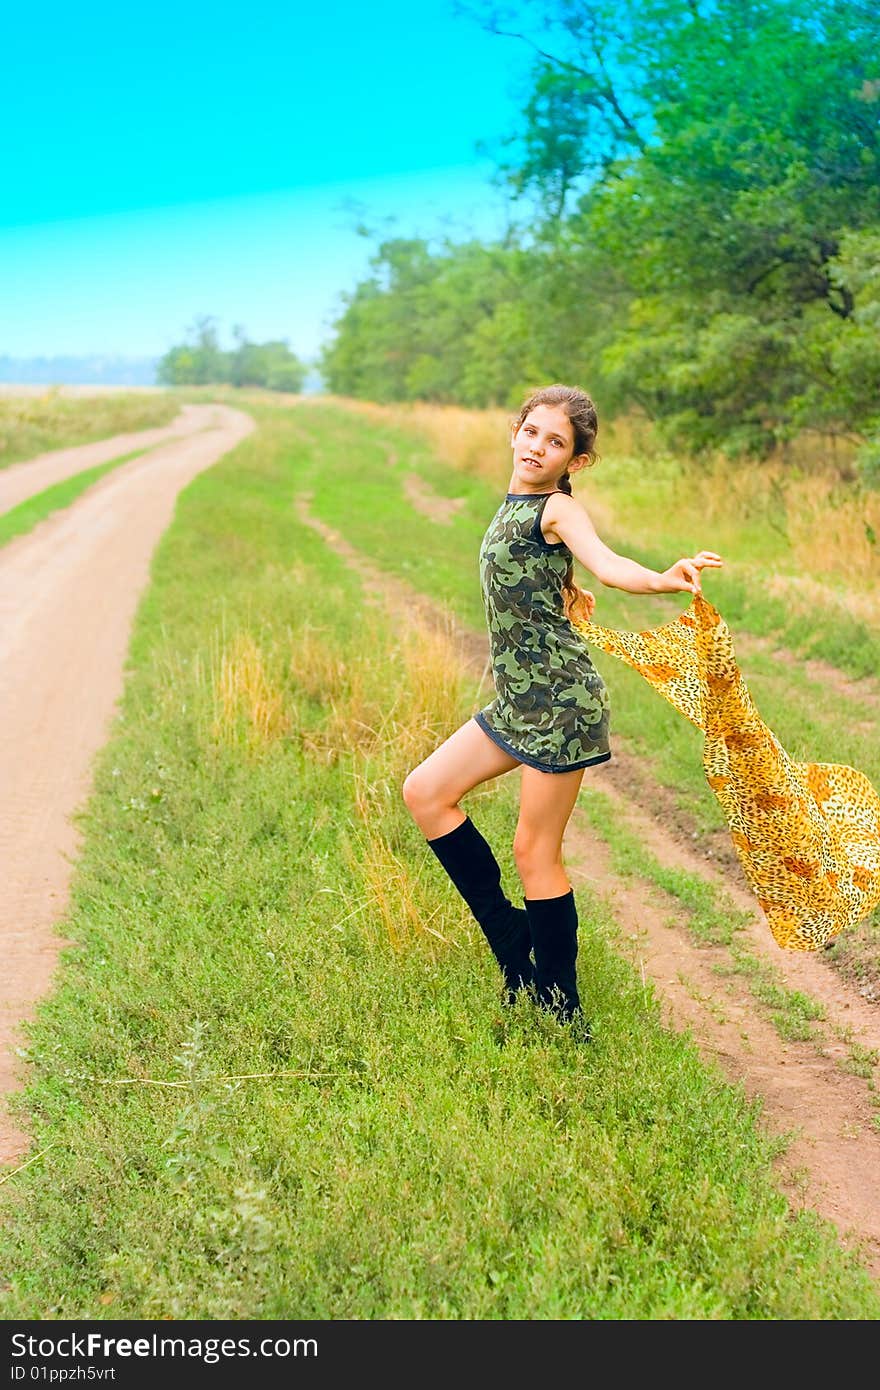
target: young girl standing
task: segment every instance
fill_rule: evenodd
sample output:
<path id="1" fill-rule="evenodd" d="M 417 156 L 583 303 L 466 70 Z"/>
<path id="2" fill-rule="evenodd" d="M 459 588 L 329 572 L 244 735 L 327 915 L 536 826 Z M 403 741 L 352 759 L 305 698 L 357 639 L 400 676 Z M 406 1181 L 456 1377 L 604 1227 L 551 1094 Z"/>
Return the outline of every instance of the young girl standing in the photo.
<path id="1" fill-rule="evenodd" d="M 576 976 L 578 916 L 562 857 L 563 836 L 579 792 L 585 768 L 609 760 L 609 694 L 570 618 L 571 611 L 591 617 L 595 596 L 574 584 L 574 558 L 605 586 L 639 594 L 700 591 L 700 570 L 722 565 L 721 557 L 708 550 L 677 561 L 661 574 L 614 552 L 600 540 L 583 505 L 572 496 L 570 476 L 596 462 L 597 414 L 589 396 L 574 387 L 551 385 L 534 392 L 522 405 L 512 428 L 512 471 L 506 495 L 484 534 L 479 556 L 480 580 L 490 638 L 495 697 L 405 777 L 403 799 L 431 848 L 480 925 L 501 968 L 507 1003 L 523 988 L 533 990 L 539 1002 L 565 1024 L 582 1015 Z M 517 767 L 521 769 L 520 808 L 512 849 L 524 893 L 524 909 L 515 908 L 502 890 L 500 868 L 489 845 L 459 803 L 469 790 Z"/>

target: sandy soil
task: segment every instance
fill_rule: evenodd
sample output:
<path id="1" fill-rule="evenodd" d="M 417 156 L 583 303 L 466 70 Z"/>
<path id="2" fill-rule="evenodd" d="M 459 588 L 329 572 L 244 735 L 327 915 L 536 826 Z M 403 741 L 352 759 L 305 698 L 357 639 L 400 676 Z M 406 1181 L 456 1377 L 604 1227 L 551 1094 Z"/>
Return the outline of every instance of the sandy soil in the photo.
<path id="1" fill-rule="evenodd" d="M 582 803 L 595 791 L 611 796 L 648 851 L 665 865 L 680 867 L 707 878 L 725 890 L 735 907 L 750 914 L 740 945 L 774 970 L 786 988 L 804 993 L 823 1007 L 824 1017 L 811 1042 L 783 1042 L 725 948 L 694 944 L 682 922 L 683 910 L 657 890 L 621 878 L 611 870 L 606 842 L 591 830 L 581 806 L 576 807 L 566 833 L 564 855 L 572 884 L 584 883 L 610 902 L 624 948 L 658 995 L 668 1026 L 689 1032 L 707 1060 L 759 1104 L 766 1130 L 789 1141 L 777 1167 L 780 1184 L 794 1206 L 811 1209 L 835 1224 L 845 1245 L 856 1250 L 880 1282 L 880 1144 L 873 1078 L 855 1074 L 850 1061 L 855 1047 L 865 1056 L 880 1058 L 880 1009 L 832 970 L 822 955 L 785 952 L 778 948 L 743 876 L 729 837 L 724 829 L 698 843 L 677 822 L 668 797 L 651 784 L 640 763 L 618 737 L 611 762 L 588 771 L 581 792 Z M 475 685 L 475 700 L 492 698 L 487 635 L 461 626 L 449 610 L 378 569 L 340 534 L 310 513 L 308 496 L 299 499 L 299 514 L 361 575 L 369 602 L 389 605 L 398 624 L 422 624 L 447 634 Z M 428 512 L 420 489 L 421 510 Z"/>
<path id="2" fill-rule="evenodd" d="M 124 433 L 100 441 L 46 453 L 27 461 L 20 462 L 0 471 L 0 514 L 50 486 L 82 471 L 141 449 L 151 448 L 162 442 L 191 434 L 210 427 L 218 407 L 185 405 L 170 425 L 146 430 Z"/>
<path id="3" fill-rule="evenodd" d="M 413 507 L 431 520 L 447 525 L 454 516 L 465 504 L 465 498 L 450 498 L 442 497 L 432 491 L 418 474 L 408 474 L 404 480 L 404 493 Z"/>
<path id="4" fill-rule="evenodd" d="M 120 693 L 132 619 L 147 581 L 153 549 L 171 519 L 178 492 L 253 429 L 251 417 L 221 406 L 192 406 L 176 429 L 144 432 L 165 440 L 147 453 L 109 472 L 71 505 L 0 549 L 0 844 L 4 889 L 0 904 L 0 933 L 4 962 L 0 1012 L 0 1093 L 8 1093 L 21 1083 L 16 1047 L 21 1045 L 20 1024 L 31 1017 L 35 1001 L 48 990 L 58 954 L 64 943 L 56 928 L 67 906 L 69 881 L 80 843 L 70 818 L 90 793 L 90 763 L 106 738 Z M 29 1142 L 7 1115 L 0 1113 L 0 1162 L 9 1163 L 24 1154 Z M 33 467 L 34 492 L 46 485 L 48 462 L 43 458 L 15 467 L 23 488 Z M 108 457 L 105 443 L 76 449 L 76 472 Z"/>

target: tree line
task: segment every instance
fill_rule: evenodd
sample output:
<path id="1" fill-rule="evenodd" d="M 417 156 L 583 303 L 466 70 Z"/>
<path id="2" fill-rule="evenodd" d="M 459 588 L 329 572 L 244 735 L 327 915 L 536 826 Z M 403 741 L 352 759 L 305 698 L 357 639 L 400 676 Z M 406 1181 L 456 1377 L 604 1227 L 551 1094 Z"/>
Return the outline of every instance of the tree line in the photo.
<path id="1" fill-rule="evenodd" d="M 387 237 L 376 244 L 368 275 L 344 299 L 320 365 L 329 390 L 379 400 L 418 400 L 511 406 L 533 384 L 553 379 L 583 383 L 607 411 L 640 410 L 678 444 L 762 455 L 804 430 L 857 441 L 863 470 L 880 476 L 880 8 L 858 0 L 540 0 L 481 15 L 486 28 L 529 44 L 535 58 L 521 124 L 495 153 L 498 177 L 510 192 L 511 230 L 497 241 Z"/>
<path id="2" fill-rule="evenodd" d="M 239 325 L 233 329 L 234 347 L 226 351 L 220 346 L 216 319 L 204 315 L 192 326 L 188 340 L 170 348 L 157 364 L 156 373 L 158 382 L 168 385 L 205 385 L 228 384 L 238 387 L 256 386 L 275 391 L 300 393 L 307 373 L 306 366 L 283 340 L 260 343 L 250 342 Z"/>

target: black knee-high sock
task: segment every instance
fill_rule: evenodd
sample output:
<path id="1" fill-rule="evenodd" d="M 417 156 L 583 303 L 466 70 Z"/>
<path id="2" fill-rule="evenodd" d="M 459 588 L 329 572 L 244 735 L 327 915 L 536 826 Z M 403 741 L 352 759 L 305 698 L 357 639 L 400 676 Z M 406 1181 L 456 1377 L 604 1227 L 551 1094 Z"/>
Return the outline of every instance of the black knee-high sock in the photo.
<path id="1" fill-rule="evenodd" d="M 514 907 L 502 889 L 500 867 L 488 843 L 467 815 L 463 822 L 453 830 L 427 842 L 479 924 L 501 968 L 508 991 L 512 993 L 534 983 L 534 967 L 530 958 L 531 943 L 527 912 Z"/>
<path id="2" fill-rule="evenodd" d="M 544 899 L 524 899 L 534 950 L 537 992 L 539 1001 L 566 1023 L 582 1010 L 577 985 L 576 971 L 578 915 L 573 890 L 570 889 L 565 895 Z"/>

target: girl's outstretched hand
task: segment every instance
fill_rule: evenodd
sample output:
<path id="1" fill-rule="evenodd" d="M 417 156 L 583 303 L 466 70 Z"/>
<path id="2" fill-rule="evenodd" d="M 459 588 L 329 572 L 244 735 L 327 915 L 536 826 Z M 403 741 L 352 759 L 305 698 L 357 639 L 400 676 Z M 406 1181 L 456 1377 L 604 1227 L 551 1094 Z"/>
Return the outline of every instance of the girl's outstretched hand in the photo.
<path id="1" fill-rule="evenodd" d="M 701 584 L 700 573 L 703 568 L 710 567 L 716 568 L 722 566 L 723 562 L 720 556 L 713 552 L 702 550 L 694 557 L 680 559 L 664 573 L 664 578 L 668 583 L 668 591 L 689 591 L 695 594 L 701 594 Z"/>

